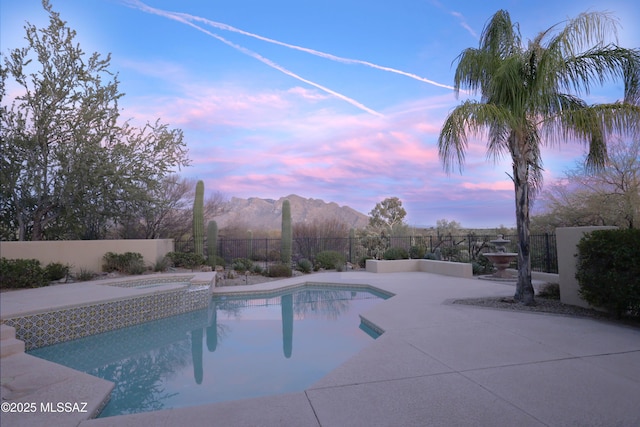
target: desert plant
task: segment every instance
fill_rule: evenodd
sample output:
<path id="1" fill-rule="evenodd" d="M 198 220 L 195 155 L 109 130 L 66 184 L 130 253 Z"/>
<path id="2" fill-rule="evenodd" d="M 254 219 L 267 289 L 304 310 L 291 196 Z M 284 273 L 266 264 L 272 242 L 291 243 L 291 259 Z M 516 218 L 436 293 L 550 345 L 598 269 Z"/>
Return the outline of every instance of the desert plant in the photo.
<path id="1" fill-rule="evenodd" d="M 44 269 L 40 266 L 40 262 L 35 259 L 12 259 L 0 258 L 0 288 L 34 288 L 48 285 L 49 281 L 46 277 Z"/>
<path id="2" fill-rule="evenodd" d="M 623 230 L 598 230 L 585 235 L 578 244 L 578 260 L 576 277 L 580 285 L 579 293 L 586 301 L 595 306 L 604 308 L 618 317 L 625 315 L 640 316 L 640 229 L 625 229 Z"/>
<path id="3" fill-rule="evenodd" d="M 302 258 L 298 260 L 297 265 L 297 269 L 302 272 L 305 273 L 309 273 L 312 271 L 313 265 L 309 260 L 305 258 Z"/>
<path id="4" fill-rule="evenodd" d="M 81 268 L 79 272 L 76 276 L 76 280 L 79 281 L 89 281 L 93 279 L 96 275 L 93 271 L 87 269 Z"/>
<path id="5" fill-rule="evenodd" d="M 111 252 L 107 252 L 103 257 L 103 264 L 102 268 L 104 272 L 112 272 L 116 271 L 121 273 L 132 274 L 141 274 L 146 270 L 142 253 L 126 252 L 123 254 L 118 254 Z"/>
<path id="6" fill-rule="evenodd" d="M 247 271 L 251 272 L 254 266 L 254 262 L 249 259 L 245 258 L 237 258 L 232 261 L 232 269 L 240 273 L 243 273 Z"/>
<path id="7" fill-rule="evenodd" d="M 281 264 L 275 264 L 270 266 L 269 267 L 267 273 L 268 277 L 291 277 L 292 273 L 291 268 L 289 265 Z"/>
<path id="8" fill-rule="evenodd" d="M 199 255 L 204 255 L 204 182 L 200 179 L 196 185 L 196 190 L 193 208 L 193 228 L 194 248 L 194 252 Z"/>
<path id="9" fill-rule="evenodd" d="M 171 261 L 165 256 L 162 257 L 157 259 L 154 265 L 153 266 L 153 271 L 158 272 L 163 272 L 167 270 Z"/>
<path id="10" fill-rule="evenodd" d="M 369 259 L 374 259 L 371 257 L 367 256 L 363 256 L 358 260 L 358 264 L 360 268 L 365 268 L 366 266 L 366 261 Z"/>
<path id="11" fill-rule="evenodd" d="M 217 256 L 218 234 L 218 227 L 216 221 L 209 221 L 207 227 L 207 242 L 208 246 L 207 248 L 208 260 L 209 264 L 213 269 L 216 265 Z"/>
<path id="12" fill-rule="evenodd" d="M 292 247 L 292 230 L 291 209 L 289 200 L 284 200 L 282 207 L 281 246 L 281 262 L 286 265 L 291 265 Z"/>
<path id="13" fill-rule="evenodd" d="M 426 253 L 426 247 L 423 245 L 414 245 L 410 247 L 409 251 L 409 255 L 411 259 L 423 259 Z"/>
<path id="14" fill-rule="evenodd" d="M 558 283 L 547 283 L 540 290 L 537 295 L 542 298 L 549 299 L 560 300 L 560 288 Z"/>
<path id="15" fill-rule="evenodd" d="M 473 275 L 488 274 L 493 273 L 494 267 L 492 263 L 482 254 L 478 256 L 477 260 L 473 261 L 472 262 Z"/>
<path id="16" fill-rule="evenodd" d="M 408 259 L 409 255 L 407 251 L 403 248 L 395 247 L 393 247 L 386 250 L 383 255 L 383 259 L 387 260 L 391 260 Z"/>
<path id="17" fill-rule="evenodd" d="M 170 252 L 166 255 L 171 261 L 174 267 L 181 267 L 185 268 L 194 269 L 207 263 L 203 256 L 194 253 L 176 252 Z"/>
<path id="18" fill-rule="evenodd" d="M 337 266 L 345 265 L 345 258 L 343 254 L 338 251 L 322 251 L 317 254 L 315 260 L 315 265 L 314 267 L 316 270 L 321 268 L 324 269 L 336 269 Z"/>
<path id="19" fill-rule="evenodd" d="M 49 281 L 54 281 L 69 277 L 68 276 L 70 271 L 70 267 L 68 264 L 64 264 L 56 262 L 53 262 L 46 265 L 44 270 L 45 278 Z"/>

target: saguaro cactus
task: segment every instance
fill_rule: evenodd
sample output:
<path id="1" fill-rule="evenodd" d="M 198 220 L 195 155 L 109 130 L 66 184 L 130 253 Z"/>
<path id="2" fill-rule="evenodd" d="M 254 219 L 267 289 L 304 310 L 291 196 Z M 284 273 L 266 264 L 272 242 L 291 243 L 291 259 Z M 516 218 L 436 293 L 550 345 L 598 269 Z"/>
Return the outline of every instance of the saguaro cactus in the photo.
<path id="1" fill-rule="evenodd" d="M 200 255 L 204 255 L 204 182 L 200 179 L 196 185 L 196 190 L 193 208 L 193 226 L 194 248 L 194 252 Z"/>
<path id="2" fill-rule="evenodd" d="M 217 250 L 218 228 L 216 221 L 209 221 L 207 227 L 208 256 L 209 265 L 214 269 L 216 268 Z"/>
<path id="3" fill-rule="evenodd" d="M 282 207 L 282 221 L 281 244 L 281 260 L 283 264 L 287 265 L 291 265 L 292 247 L 292 235 L 291 212 L 290 204 L 289 200 L 284 200 Z"/>

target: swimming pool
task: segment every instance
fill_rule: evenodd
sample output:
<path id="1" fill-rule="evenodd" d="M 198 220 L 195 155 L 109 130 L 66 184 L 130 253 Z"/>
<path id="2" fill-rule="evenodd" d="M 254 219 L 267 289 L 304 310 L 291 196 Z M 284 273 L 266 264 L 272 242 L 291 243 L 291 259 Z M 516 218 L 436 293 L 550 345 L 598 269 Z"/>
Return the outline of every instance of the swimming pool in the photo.
<path id="1" fill-rule="evenodd" d="M 371 342 L 371 331 L 362 325 L 359 315 L 389 296 L 369 289 L 320 286 L 306 286 L 288 292 L 239 297 L 225 296 L 212 298 L 209 308 L 30 351 L 30 354 L 112 381 L 116 384 L 109 402 L 100 417 L 189 406 L 304 390 Z"/>

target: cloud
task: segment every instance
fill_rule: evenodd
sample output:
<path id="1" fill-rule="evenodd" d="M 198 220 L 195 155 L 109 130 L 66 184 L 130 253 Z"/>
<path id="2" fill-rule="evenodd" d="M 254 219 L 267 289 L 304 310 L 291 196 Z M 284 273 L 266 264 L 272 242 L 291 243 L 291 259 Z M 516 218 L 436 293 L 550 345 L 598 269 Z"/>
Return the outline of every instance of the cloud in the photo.
<path id="1" fill-rule="evenodd" d="M 189 15 L 178 13 L 174 13 L 153 8 L 137 0 L 128 0 L 126 3 L 144 12 L 158 15 L 185 24 L 241 52 L 246 55 L 250 56 L 266 65 L 283 73 L 293 78 L 308 84 L 340 99 L 366 112 L 375 116 L 382 117 L 380 113 L 368 107 L 352 98 L 305 78 L 291 71 L 269 59 L 251 50 L 230 41 L 195 24 L 190 21 L 192 17 Z"/>
<path id="2" fill-rule="evenodd" d="M 474 38 L 479 39 L 479 37 L 477 33 L 467 24 L 466 19 L 461 13 L 454 11 L 448 12 L 453 16 L 457 18 L 461 26 L 471 34 Z"/>
<path id="3" fill-rule="evenodd" d="M 470 190 L 479 190 L 502 191 L 508 191 L 512 192 L 514 189 L 514 185 L 512 181 L 504 180 L 505 181 L 483 182 L 465 182 L 461 184 L 462 188 Z"/>

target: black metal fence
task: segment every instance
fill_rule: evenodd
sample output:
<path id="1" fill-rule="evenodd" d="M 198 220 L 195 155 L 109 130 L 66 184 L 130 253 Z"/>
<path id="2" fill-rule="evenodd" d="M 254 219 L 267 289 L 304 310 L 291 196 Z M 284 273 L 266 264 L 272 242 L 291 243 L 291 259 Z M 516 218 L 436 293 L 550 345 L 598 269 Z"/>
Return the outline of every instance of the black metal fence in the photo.
<path id="1" fill-rule="evenodd" d="M 381 259 L 389 248 L 403 248 L 412 258 L 421 258 L 426 255 L 438 259 L 462 262 L 472 262 L 478 260 L 483 252 L 491 252 L 494 248 L 490 241 L 496 239 L 496 235 L 424 236 L 408 236 L 396 237 L 368 235 L 369 236 L 346 238 L 325 238 L 305 237 L 293 239 L 292 253 L 294 261 L 304 258 L 313 261 L 319 252 L 328 250 L 337 251 L 343 254 L 348 263 L 360 263 L 366 258 Z M 281 240 L 271 238 L 255 239 L 218 239 L 217 255 L 223 258 L 228 265 L 236 258 L 246 258 L 254 261 L 267 263 L 280 260 Z M 555 234 L 545 234 L 531 235 L 530 248 L 532 271 L 558 273 L 556 242 Z M 194 252 L 193 240 L 175 241 L 175 250 L 179 252 Z M 511 241 L 505 249 L 511 252 L 518 252 L 516 235 L 505 235 L 504 238 Z M 208 246 L 205 240 L 205 251 L 208 252 Z"/>

